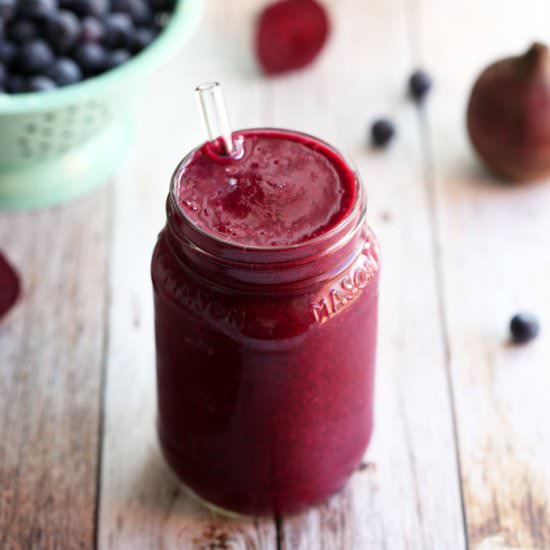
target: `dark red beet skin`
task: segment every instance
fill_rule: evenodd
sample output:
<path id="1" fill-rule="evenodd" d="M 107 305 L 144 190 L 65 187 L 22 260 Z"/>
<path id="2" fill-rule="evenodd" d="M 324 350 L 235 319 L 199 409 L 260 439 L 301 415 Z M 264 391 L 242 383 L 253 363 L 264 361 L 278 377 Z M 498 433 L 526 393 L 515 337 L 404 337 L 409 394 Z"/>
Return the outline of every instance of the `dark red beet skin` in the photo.
<path id="1" fill-rule="evenodd" d="M 534 43 L 525 54 L 500 60 L 492 64 L 483 71 L 475 83 L 470 96 L 467 111 L 467 126 L 471 142 L 479 155 L 493 172 L 510 181 L 521 182 L 541 179 L 550 176 L 550 50 L 544 44 Z"/>
<path id="2" fill-rule="evenodd" d="M 20 286 L 19 279 L 15 271 L 7 261 L 4 256 L 0 252 L 0 320 L 16 302 L 20 291 Z"/>
<path id="3" fill-rule="evenodd" d="M 258 59 L 266 74 L 277 74 L 301 68 L 310 64 L 318 55 L 322 49 L 328 37 L 330 28 L 328 16 L 323 6 L 314 0 L 282 0 L 269 5 L 261 14 L 259 19 L 256 38 L 256 50 Z"/>

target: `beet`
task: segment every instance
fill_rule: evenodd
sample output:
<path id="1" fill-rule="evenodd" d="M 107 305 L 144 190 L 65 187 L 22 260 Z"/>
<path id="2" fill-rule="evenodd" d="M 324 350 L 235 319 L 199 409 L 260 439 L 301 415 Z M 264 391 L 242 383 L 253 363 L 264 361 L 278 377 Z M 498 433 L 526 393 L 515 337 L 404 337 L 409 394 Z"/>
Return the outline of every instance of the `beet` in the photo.
<path id="1" fill-rule="evenodd" d="M 261 13 L 258 24 L 256 38 L 256 50 L 258 59 L 266 74 L 277 74 L 302 68 L 310 64 L 318 55 L 326 42 L 330 29 L 329 19 L 323 6 L 315 0 L 282 0 L 269 5 Z"/>

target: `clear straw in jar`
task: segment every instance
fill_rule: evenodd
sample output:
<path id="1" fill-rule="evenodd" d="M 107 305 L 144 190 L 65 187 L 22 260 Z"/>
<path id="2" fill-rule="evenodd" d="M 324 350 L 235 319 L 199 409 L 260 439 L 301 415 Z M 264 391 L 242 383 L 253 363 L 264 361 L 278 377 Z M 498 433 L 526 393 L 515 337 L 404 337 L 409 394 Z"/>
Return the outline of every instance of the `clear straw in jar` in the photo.
<path id="1" fill-rule="evenodd" d="M 204 124 L 209 141 L 214 142 L 221 139 L 225 149 L 225 154 L 229 156 L 233 155 L 235 151 L 235 145 L 225 103 L 221 86 L 219 82 L 209 82 L 198 85 L 195 89 L 203 119 Z"/>

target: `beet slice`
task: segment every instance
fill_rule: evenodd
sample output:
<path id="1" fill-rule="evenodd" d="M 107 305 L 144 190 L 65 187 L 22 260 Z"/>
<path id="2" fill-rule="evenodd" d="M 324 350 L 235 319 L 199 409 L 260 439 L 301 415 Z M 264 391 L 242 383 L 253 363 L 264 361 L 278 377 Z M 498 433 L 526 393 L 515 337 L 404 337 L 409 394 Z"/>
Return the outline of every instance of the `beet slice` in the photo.
<path id="1" fill-rule="evenodd" d="M 20 292 L 20 283 L 17 274 L 2 254 L 0 252 L 0 320 L 16 302 Z"/>
<path id="2" fill-rule="evenodd" d="M 323 6 L 315 0 L 281 0 L 267 6 L 260 15 L 256 37 L 256 50 L 258 59 L 266 74 L 277 74 L 301 68 L 310 64 L 318 55 L 322 49 L 328 37 L 330 28 L 328 16 Z"/>

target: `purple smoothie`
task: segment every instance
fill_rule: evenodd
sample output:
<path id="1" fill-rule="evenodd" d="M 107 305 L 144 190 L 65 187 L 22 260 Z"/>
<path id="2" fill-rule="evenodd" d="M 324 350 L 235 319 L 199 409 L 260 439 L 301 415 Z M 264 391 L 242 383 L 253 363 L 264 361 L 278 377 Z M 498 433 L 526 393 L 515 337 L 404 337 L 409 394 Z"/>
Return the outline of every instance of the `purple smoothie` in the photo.
<path id="1" fill-rule="evenodd" d="M 358 175 L 335 150 L 313 137 L 288 131 L 263 129 L 239 132 L 245 147 L 240 160 L 221 158 L 210 144 L 193 151 L 177 168 L 167 203 L 168 220 L 155 248 L 152 265 L 155 304 L 160 442 L 166 458 L 183 483 L 207 501 L 225 509 L 246 514 L 289 513 L 319 502 L 340 489 L 360 462 L 371 436 L 379 266 L 377 242 L 365 221 L 365 200 Z"/>

